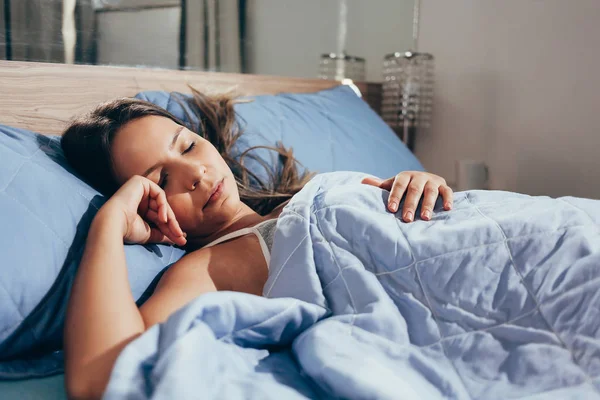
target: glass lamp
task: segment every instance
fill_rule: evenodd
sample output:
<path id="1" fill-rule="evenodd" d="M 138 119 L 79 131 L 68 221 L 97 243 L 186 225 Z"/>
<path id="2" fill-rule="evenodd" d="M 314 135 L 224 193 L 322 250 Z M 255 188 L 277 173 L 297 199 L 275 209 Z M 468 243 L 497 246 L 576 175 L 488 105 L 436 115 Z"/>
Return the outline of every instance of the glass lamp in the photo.
<path id="1" fill-rule="evenodd" d="M 434 65 L 434 58 L 431 54 L 411 52 L 398 52 L 386 55 L 383 62 L 382 105 L 381 113 L 382 117 L 410 149 L 414 150 L 414 142 L 417 131 L 430 127 L 433 101 Z"/>

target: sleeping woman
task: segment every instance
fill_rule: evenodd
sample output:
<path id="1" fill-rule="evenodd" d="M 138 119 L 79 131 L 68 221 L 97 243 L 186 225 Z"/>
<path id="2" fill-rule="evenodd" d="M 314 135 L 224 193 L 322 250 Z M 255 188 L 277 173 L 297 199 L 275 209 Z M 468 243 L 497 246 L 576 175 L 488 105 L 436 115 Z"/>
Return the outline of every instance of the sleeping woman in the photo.
<path id="1" fill-rule="evenodd" d="M 140 100 L 120 99 L 103 104 L 90 113 L 74 121 L 63 134 L 62 145 L 67 159 L 79 174 L 98 190 L 110 197 L 96 215 L 89 231 L 85 251 L 72 289 L 65 328 L 66 388 L 71 398 L 99 398 L 104 391 L 116 359 L 125 346 L 155 324 L 165 321 L 172 313 L 203 293 L 226 290 L 261 295 L 268 276 L 268 262 L 277 219 L 287 202 L 312 178 L 311 174 L 300 172 L 291 152 L 281 146 L 274 148 L 283 167 L 263 181 L 244 166 L 244 157 L 252 157 L 252 151 L 233 158 L 233 146 L 242 133 L 235 123 L 234 99 L 226 97 L 209 97 L 195 91 L 191 106 L 200 118 L 201 124 L 191 130 L 164 109 Z M 422 172 L 402 172 L 390 179 L 365 178 L 362 183 L 390 191 L 386 207 L 406 222 L 431 219 L 436 200 L 441 196 L 445 210 L 452 209 L 453 193 L 442 177 Z M 168 243 L 187 248 L 188 253 L 163 275 L 152 296 L 139 309 L 129 289 L 124 248 L 125 243 Z M 420 201 L 420 215 L 415 215 Z"/>

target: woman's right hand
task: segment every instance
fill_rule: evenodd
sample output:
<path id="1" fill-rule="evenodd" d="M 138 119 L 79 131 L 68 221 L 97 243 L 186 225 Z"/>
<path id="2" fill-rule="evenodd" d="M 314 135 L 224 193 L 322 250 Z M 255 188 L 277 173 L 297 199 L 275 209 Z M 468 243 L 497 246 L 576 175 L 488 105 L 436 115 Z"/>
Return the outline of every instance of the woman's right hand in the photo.
<path id="1" fill-rule="evenodd" d="M 157 184 L 142 176 L 133 176 L 104 204 L 98 214 L 107 218 L 123 218 L 123 238 L 126 243 L 144 244 L 149 243 L 163 243 L 176 244 L 182 246 L 186 244 L 185 236 L 178 223 L 172 210 L 167 201 L 165 193 Z"/>

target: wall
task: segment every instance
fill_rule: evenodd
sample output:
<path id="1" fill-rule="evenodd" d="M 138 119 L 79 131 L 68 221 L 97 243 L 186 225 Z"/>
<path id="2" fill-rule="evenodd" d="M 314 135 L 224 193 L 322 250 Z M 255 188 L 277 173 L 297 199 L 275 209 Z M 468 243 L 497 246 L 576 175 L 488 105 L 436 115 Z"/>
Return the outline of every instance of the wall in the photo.
<path id="1" fill-rule="evenodd" d="M 382 79 L 382 62 L 385 55 L 398 51 L 409 50 L 412 46 L 412 27 L 414 0 L 348 0 L 348 53 L 365 58 L 367 66 L 367 81 L 379 83 Z"/>
<path id="2" fill-rule="evenodd" d="M 320 54 L 336 52 L 339 1 L 335 0 L 248 0 L 248 29 L 249 72 L 263 74 L 295 76 L 300 77 L 317 77 Z M 366 58 L 367 81 L 381 81 L 381 63 L 385 54 L 406 49 L 411 46 L 413 0 L 348 0 L 348 19 L 347 52 L 352 55 Z"/>
<path id="3" fill-rule="evenodd" d="M 436 79 L 433 128 L 418 138 L 416 153 L 429 170 L 453 180 L 454 160 L 463 158 L 486 160 L 490 168 L 492 188 L 511 190 L 530 194 L 569 195 L 600 198 L 598 179 L 600 168 L 600 137 L 598 133 L 600 86 L 600 53 L 596 50 L 600 34 L 600 2 L 596 0 L 508 0 L 498 1 L 466 0 L 422 0 L 420 50 L 433 53 L 436 58 Z"/>
<path id="4" fill-rule="evenodd" d="M 97 59 L 98 64 L 107 65 L 143 65 L 175 69 L 179 68 L 179 43 L 181 12 L 180 6 L 128 11 L 110 11 L 97 13 L 98 42 Z"/>

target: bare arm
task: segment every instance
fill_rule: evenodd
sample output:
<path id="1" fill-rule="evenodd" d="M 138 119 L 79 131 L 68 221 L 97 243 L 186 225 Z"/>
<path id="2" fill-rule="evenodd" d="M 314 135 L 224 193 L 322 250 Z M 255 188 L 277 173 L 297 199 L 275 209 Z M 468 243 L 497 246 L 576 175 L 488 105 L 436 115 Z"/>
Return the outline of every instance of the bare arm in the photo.
<path id="1" fill-rule="evenodd" d="M 107 383 L 114 362 L 122 349 L 145 330 L 144 322 L 132 296 L 128 282 L 122 232 L 123 222 L 101 210 L 92 224 L 83 258 L 76 276 L 69 301 L 65 326 L 65 368 L 67 393 L 74 398 L 93 398 L 100 397 Z"/>
<path id="2" fill-rule="evenodd" d="M 201 294 L 218 290 L 209 270 L 210 249 L 205 249 L 196 251 L 187 255 L 170 268 L 162 277 L 153 294 L 140 308 L 140 312 L 146 328 L 165 321 L 174 312 Z"/>
<path id="3" fill-rule="evenodd" d="M 128 283 L 124 242 L 142 243 L 168 241 L 185 245 L 185 239 L 161 189 L 146 178 L 133 177 L 101 208 L 95 218 L 89 232 L 85 251 L 76 276 L 69 301 L 65 326 L 65 345 L 66 387 L 70 398 L 100 398 L 104 392 L 116 359 L 124 347 L 153 325 L 164 321 L 174 312 L 201 294 L 218 290 L 234 290 L 260 295 L 267 277 L 267 268 L 254 268 L 264 263 L 263 255 L 251 249 L 260 246 L 257 240 L 252 234 L 221 245 L 195 251 L 185 256 L 170 268 L 161 279 L 154 293 L 139 310 L 136 305 Z M 141 204 L 154 203 L 159 209 L 147 211 L 145 217 L 154 221 L 161 229 L 151 228 L 138 213 Z"/>
<path id="4" fill-rule="evenodd" d="M 161 318 L 154 317 L 151 307 L 146 317 L 137 308 L 128 283 L 124 245 L 124 240 L 131 242 L 158 242 L 166 239 L 183 244 L 185 240 L 160 188 L 145 178 L 138 177 L 130 180 L 104 205 L 95 218 L 89 232 L 85 251 L 75 279 L 68 306 L 65 327 L 65 365 L 67 393 L 73 398 L 99 398 L 103 393 L 116 358 L 126 345 L 145 331 L 149 325 L 145 320 L 157 321 L 174 310 L 163 308 Z M 155 213 L 164 225 L 161 230 L 153 229 L 137 214 L 138 205 L 149 198 L 156 199 L 160 207 Z M 172 303 L 173 308 L 185 304 L 181 301 Z M 166 290 L 162 288 L 163 296 Z"/>

